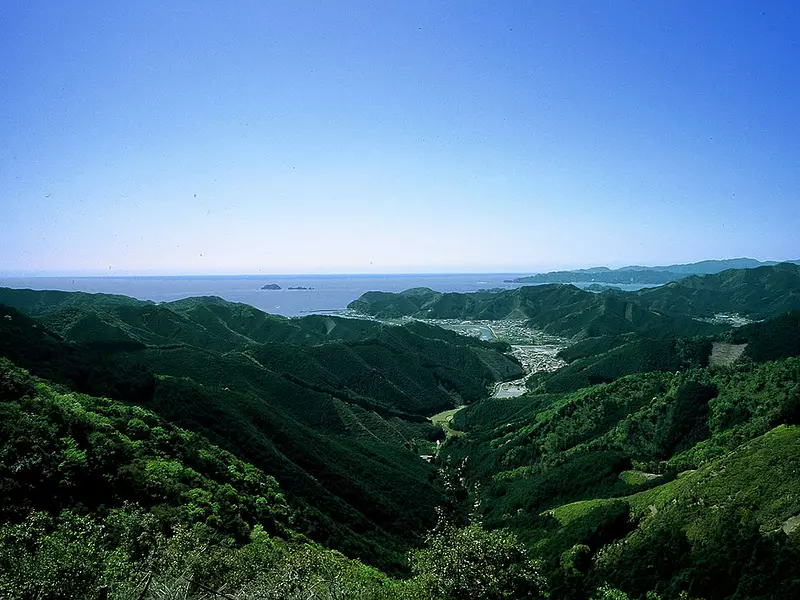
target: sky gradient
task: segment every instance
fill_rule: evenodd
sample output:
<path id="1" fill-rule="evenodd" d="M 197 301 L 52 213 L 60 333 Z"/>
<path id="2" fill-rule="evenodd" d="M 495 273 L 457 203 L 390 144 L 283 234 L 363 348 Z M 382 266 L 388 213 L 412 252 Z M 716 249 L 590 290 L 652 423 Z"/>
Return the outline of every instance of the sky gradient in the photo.
<path id="1" fill-rule="evenodd" d="M 425 2 L 9 2 L 0 7 L 0 274 L 163 274 L 439 272 L 524 272 L 593 265 L 660 264 L 742 256 L 776 260 L 800 258 L 800 2 Z"/>

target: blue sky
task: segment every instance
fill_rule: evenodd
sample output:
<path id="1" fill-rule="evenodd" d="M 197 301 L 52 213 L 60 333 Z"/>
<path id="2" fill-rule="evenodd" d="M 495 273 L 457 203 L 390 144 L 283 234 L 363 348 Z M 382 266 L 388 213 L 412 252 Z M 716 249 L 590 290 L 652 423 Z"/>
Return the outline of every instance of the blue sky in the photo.
<path id="1" fill-rule="evenodd" d="M 800 258 L 800 2 L 430 2 L 416 2 L 4 2 L 0 14 L 0 273 L 102 274 L 530 271 L 588 265 L 657 264 L 739 256 L 773 259 Z"/>

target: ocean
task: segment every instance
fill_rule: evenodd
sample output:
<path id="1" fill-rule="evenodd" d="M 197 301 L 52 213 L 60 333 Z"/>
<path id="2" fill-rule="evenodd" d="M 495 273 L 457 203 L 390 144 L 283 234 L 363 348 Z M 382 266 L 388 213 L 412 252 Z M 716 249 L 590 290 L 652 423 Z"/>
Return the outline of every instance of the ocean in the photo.
<path id="1" fill-rule="evenodd" d="M 397 292 L 416 287 L 426 287 L 443 292 L 469 292 L 494 288 L 512 289 L 521 285 L 505 281 L 525 274 L 493 274 L 326 275 L 287 275 L 131 277 L 35 277 L 0 278 L 0 287 L 41 290 L 56 290 L 116 294 L 160 302 L 198 296 L 218 296 L 229 301 L 249 304 L 269 313 L 291 316 L 344 311 L 349 303 L 368 291 Z M 277 284 L 281 290 L 260 290 L 265 284 Z M 289 287 L 314 288 L 303 290 L 288 290 Z"/>

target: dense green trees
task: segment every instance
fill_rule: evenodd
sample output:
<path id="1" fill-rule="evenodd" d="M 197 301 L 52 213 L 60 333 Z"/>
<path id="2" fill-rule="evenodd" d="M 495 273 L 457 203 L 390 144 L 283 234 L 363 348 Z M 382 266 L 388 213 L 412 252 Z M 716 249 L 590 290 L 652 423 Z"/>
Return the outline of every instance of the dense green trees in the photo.
<path id="1" fill-rule="evenodd" d="M 36 321 L 14 309 L 0 306 L 0 353 L 40 376 L 79 392 L 123 400 L 151 409 L 173 424 L 204 435 L 221 447 L 279 479 L 302 518 L 301 528 L 320 542 L 390 569 L 404 570 L 404 551 L 418 543 L 425 530 L 434 523 L 434 509 L 444 498 L 433 468 L 411 449 L 425 447 L 442 432 L 427 422 L 426 415 L 481 398 L 493 381 L 521 376 L 520 364 L 487 343 L 417 322 L 397 327 L 370 321 L 315 315 L 298 319 L 274 317 L 251 307 L 214 298 L 192 299 L 158 305 L 115 296 L 0 290 L 0 297 L 37 316 Z"/>
<path id="2" fill-rule="evenodd" d="M 288 518 L 288 508 L 275 480 L 197 435 L 175 427 L 149 411 L 115 401 L 71 393 L 59 393 L 46 383 L 35 383 L 4 359 L 0 359 L 1 379 L 19 382 L 17 395 L 0 403 L 0 520 L 16 521 L 33 511 L 46 511 L 52 514 L 76 508 L 100 514 L 133 501 L 161 516 L 165 525 L 196 524 L 212 527 L 221 535 L 243 540 L 256 522 L 273 533 L 284 529 Z"/>
<path id="3" fill-rule="evenodd" d="M 637 597 L 653 589 L 671 599 L 683 591 L 701 598 L 745 597 L 745 584 L 756 598 L 782 593 L 800 573 L 788 567 L 775 584 L 763 572 L 772 570 L 760 561 L 781 547 L 788 557 L 800 549 L 790 536 L 775 533 L 788 518 L 800 513 L 796 491 L 798 429 L 772 427 L 796 421 L 800 376 L 800 359 L 793 359 L 714 370 L 697 367 L 684 372 L 637 374 L 567 394 L 531 395 L 515 399 L 484 401 L 459 412 L 451 424 L 467 434 L 447 440 L 439 457 L 463 465 L 461 475 L 485 527 L 506 527 L 537 552 L 555 597 L 578 598 L 607 581 Z M 733 526 L 712 520 L 716 514 L 732 514 L 771 533 L 768 545 L 730 539 L 718 529 Z M 739 573 L 733 585 L 712 593 L 713 583 L 700 584 L 698 577 L 726 565 Z M 712 536 L 725 548 L 733 544 L 743 547 L 742 553 L 713 563 L 714 545 L 704 541 Z"/>
<path id="4" fill-rule="evenodd" d="M 424 548 L 413 552 L 411 559 L 412 571 L 425 597 L 459 600 L 492 600 L 526 598 L 541 598 L 546 596 L 546 582 L 540 571 L 538 563 L 531 558 L 527 549 L 519 543 L 512 534 L 502 531 L 485 531 L 477 523 L 459 529 L 447 523 L 441 523 L 436 529 L 428 535 Z"/>
<path id="5" fill-rule="evenodd" d="M 363 314 L 386 318 L 405 316 L 446 319 L 526 319 L 529 326 L 550 333 L 579 339 L 606 336 L 613 336 L 636 332 L 653 337 L 676 335 L 693 336 L 721 331 L 720 327 L 694 320 L 685 315 L 675 313 L 670 316 L 645 308 L 636 295 L 611 292 L 597 294 L 582 290 L 570 285 L 548 284 L 498 292 L 454 293 L 441 293 L 425 289 L 408 290 L 398 294 L 383 292 L 368 292 L 347 307 Z"/>
<path id="6" fill-rule="evenodd" d="M 795 310 L 769 320 L 752 324 L 739 328 L 730 334 L 732 341 L 747 344 L 745 351 L 747 357 L 756 362 L 762 362 L 800 355 L 800 310 Z"/>
<path id="7" fill-rule="evenodd" d="M 416 598 L 413 585 L 391 580 L 374 569 L 312 544 L 287 541 L 272 537 L 257 526 L 246 544 L 240 546 L 214 542 L 201 530 L 179 527 L 166 534 L 160 530 L 154 514 L 135 509 L 113 510 L 103 521 L 66 510 L 56 517 L 36 512 L 21 523 L 0 528 L 0 597 L 11 599 L 38 598 L 50 600 L 65 598 L 140 598 L 149 600 L 223 597 L 262 598 L 275 600 L 294 599 L 365 598 L 369 599 Z"/>
<path id="8" fill-rule="evenodd" d="M 294 530 L 305 518 L 287 504 L 275 480 L 197 435 L 174 426 L 147 410 L 112 400 L 59 391 L 0 358 L 0 571 L 0 598 L 99 598 L 108 593 L 113 598 L 205 597 L 208 591 L 224 588 L 226 594 L 264 598 L 515 598 L 544 591 L 544 582 L 535 563 L 511 534 L 483 531 L 477 524 L 460 530 L 444 523 L 428 537 L 425 547 L 412 554 L 413 579 L 395 582 L 376 570 L 315 545 Z"/>
<path id="9" fill-rule="evenodd" d="M 542 373 L 528 379 L 528 387 L 538 392 L 569 392 L 593 385 L 611 382 L 625 375 L 657 371 L 674 371 L 707 366 L 712 347 L 711 339 L 704 338 L 648 338 L 633 333 L 622 336 L 605 336 L 585 340 L 560 352 L 560 356 L 569 361 L 569 365 L 553 373 Z"/>

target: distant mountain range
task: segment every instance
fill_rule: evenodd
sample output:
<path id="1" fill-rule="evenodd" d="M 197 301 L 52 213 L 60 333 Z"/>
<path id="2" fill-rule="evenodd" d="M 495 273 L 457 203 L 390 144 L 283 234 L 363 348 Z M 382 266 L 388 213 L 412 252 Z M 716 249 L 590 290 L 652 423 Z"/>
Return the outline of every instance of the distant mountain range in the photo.
<path id="1" fill-rule="evenodd" d="M 776 261 L 759 261 L 750 257 L 718 260 L 706 260 L 694 263 L 647 267 L 649 266 L 632 265 L 614 269 L 602 267 L 543 273 L 513 279 L 512 282 L 540 284 L 549 283 L 594 283 L 617 284 L 661 284 L 677 280 L 688 275 L 699 275 L 714 274 L 731 269 L 749 269 L 780 264 Z M 800 265 L 800 260 L 784 261 Z"/>

